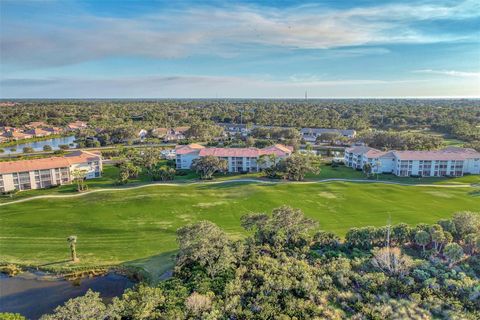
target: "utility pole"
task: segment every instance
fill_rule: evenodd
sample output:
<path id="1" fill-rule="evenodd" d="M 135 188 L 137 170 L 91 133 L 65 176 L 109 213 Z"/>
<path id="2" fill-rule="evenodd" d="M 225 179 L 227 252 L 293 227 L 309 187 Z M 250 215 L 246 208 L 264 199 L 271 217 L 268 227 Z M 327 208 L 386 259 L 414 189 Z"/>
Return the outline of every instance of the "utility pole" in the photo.
<path id="1" fill-rule="evenodd" d="M 309 100 L 308 99 L 307 91 L 305 91 L 305 101 Z"/>

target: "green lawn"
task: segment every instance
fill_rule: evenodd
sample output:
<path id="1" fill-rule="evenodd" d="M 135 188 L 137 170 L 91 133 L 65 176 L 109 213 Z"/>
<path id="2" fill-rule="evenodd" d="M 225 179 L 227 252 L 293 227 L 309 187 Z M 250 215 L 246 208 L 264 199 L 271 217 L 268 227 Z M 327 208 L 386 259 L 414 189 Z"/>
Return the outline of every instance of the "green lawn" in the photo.
<path id="1" fill-rule="evenodd" d="M 205 219 L 213 221 L 229 233 L 232 238 L 242 237 L 243 231 L 239 224 L 240 217 L 249 212 L 268 212 L 273 208 L 286 204 L 302 209 L 306 215 L 318 221 L 322 229 L 333 231 L 342 236 L 352 226 L 384 225 L 390 215 L 393 223 L 404 222 L 412 224 L 421 222 L 432 223 L 441 218 L 450 217 L 453 212 L 461 210 L 478 210 L 480 206 L 480 193 L 478 188 L 439 188 L 339 182 L 300 184 L 287 183 L 278 184 L 234 183 L 167 186 L 150 186 L 139 189 L 101 192 L 70 199 L 39 199 L 0 207 L 0 261 L 37 265 L 57 262 L 68 258 L 67 236 L 74 234 L 78 236 L 78 251 L 82 266 L 126 263 L 144 267 L 154 273 L 165 268 L 176 248 L 175 230 L 185 224 Z M 62 267 L 67 265 L 59 262 L 56 267 Z"/>

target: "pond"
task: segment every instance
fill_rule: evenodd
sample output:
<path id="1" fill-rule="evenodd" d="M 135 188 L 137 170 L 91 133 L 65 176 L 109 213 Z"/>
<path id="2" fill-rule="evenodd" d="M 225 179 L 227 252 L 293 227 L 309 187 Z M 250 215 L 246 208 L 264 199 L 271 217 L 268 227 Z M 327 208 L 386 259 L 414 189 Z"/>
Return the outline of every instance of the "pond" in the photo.
<path id="1" fill-rule="evenodd" d="M 0 312 L 11 312 L 20 313 L 30 319 L 37 319 L 43 314 L 50 313 L 59 305 L 70 299 L 85 294 L 89 288 L 99 293 L 105 302 L 110 302 L 113 297 L 121 295 L 126 288 L 132 287 L 135 284 L 127 278 L 118 274 L 112 273 L 102 276 L 87 278 L 73 282 L 61 279 L 53 278 L 49 278 L 39 273 L 31 273 L 27 272 L 15 277 L 9 277 L 5 275 L 0 275 Z"/>
<path id="2" fill-rule="evenodd" d="M 40 141 L 24 143 L 20 143 L 16 145 L 4 147 L 0 147 L 5 151 L 1 154 L 16 154 L 23 153 L 23 147 L 31 147 L 35 151 L 43 151 L 43 146 L 47 145 L 51 146 L 53 150 L 58 150 L 60 145 L 68 145 L 71 147 L 76 147 L 75 140 L 75 136 L 69 136 L 65 137 L 59 137 Z M 13 147 L 14 151 L 11 150 Z"/>

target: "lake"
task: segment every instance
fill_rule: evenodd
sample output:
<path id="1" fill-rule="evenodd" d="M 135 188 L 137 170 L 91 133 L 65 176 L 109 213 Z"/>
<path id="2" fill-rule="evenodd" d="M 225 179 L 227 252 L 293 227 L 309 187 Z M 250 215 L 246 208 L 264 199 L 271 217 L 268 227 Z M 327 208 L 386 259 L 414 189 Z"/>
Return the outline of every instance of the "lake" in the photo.
<path id="1" fill-rule="evenodd" d="M 0 147 L 0 148 L 4 150 L 3 154 L 16 154 L 23 153 L 23 147 L 31 147 L 35 151 L 43 151 L 43 147 L 46 145 L 50 145 L 53 150 L 58 150 L 60 145 L 73 145 L 70 147 L 76 147 L 75 140 L 75 136 L 69 136 L 67 137 L 61 137 L 45 140 L 33 142 L 24 143 L 20 143 L 16 145 L 5 147 Z M 11 151 L 12 147 L 16 149 L 15 151 Z"/>
<path id="2" fill-rule="evenodd" d="M 110 302 L 113 297 L 121 295 L 126 288 L 132 287 L 134 283 L 125 277 L 114 273 L 110 273 L 106 275 L 90 278 L 85 278 L 80 281 L 73 282 L 60 279 L 48 279 L 40 274 L 27 272 L 15 277 L 10 277 L 0 274 L 0 312 L 11 312 L 20 313 L 30 319 L 37 319 L 43 314 L 50 313 L 59 305 L 70 299 L 85 294 L 89 288 L 100 293 L 105 302 Z"/>

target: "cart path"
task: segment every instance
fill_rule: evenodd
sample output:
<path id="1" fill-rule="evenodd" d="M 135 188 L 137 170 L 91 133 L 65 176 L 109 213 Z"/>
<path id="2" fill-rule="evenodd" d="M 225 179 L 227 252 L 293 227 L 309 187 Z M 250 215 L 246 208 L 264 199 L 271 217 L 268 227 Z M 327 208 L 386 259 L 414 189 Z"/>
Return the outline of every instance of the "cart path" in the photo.
<path id="1" fill-rule="evenodd" d="M 479 187 L 479 184 L 437 184 L 412 184 L 388 181 L 376 180 L 349 179 L 335 178 L 312 181 L 277 181 L 257 179 L 237 179 L 217 181 L 202 181 L 169 183 L 161 182 L 148 183 L 140 185 L 111 188 L 102 188 L 91 190 L 84 192 L 65 195 L 45 195 L 35 196 L 3 203 L 0 203 L 0 206 L 4 206 L 24 202 L 40 199 L 71 198 L 80 197 L 94 193 L 118 191 L 124 191 L 152 187 L 206 185 L 228 184 L 241 183 L 275 184 L 317 184 L 333 182 L 344 182 L 367 183 L 373 183 L 395 185 L 414 187 L 454 188 L 472 188 Z"/>

